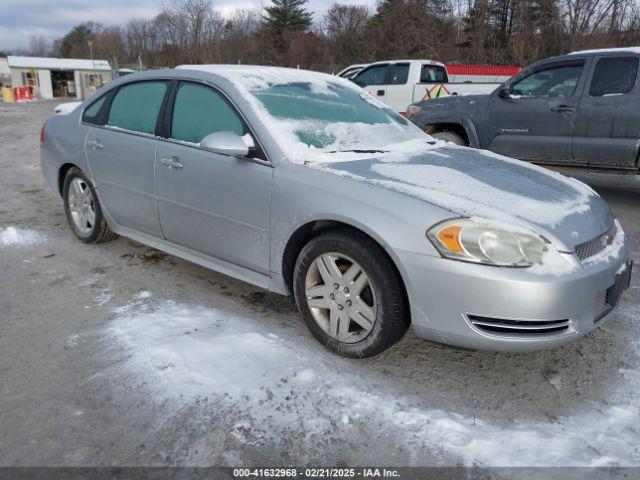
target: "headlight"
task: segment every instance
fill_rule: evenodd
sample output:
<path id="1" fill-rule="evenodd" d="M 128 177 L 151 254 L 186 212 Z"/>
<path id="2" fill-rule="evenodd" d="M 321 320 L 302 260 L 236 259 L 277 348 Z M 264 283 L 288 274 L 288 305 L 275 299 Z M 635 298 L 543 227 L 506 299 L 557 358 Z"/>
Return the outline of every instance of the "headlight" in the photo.
<path id="1" fill-rule="evenodd" d="M 547 247 L 545 240 L 534 233 L 513 230 L 478 220 L 461 218 L 440 223 L 431 228 L 427 233 L 429 239 L 444 257 L 470 262 L 501 266 L 513 266 L 524 267 L 539 263 Z"/>

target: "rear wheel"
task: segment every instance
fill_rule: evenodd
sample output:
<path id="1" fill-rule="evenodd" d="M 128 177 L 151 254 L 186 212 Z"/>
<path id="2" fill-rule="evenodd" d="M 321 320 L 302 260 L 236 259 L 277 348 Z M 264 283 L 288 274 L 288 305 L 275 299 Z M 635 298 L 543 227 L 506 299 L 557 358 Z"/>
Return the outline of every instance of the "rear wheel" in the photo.
<path id="1" fill-rule="evenodd" d="M 302 250 L 298 258 L 294 274 L 294 293 L 299 310 L 309 328 L 316 338 L 334 352 L 344 356 L 358 358 L 373 356 L 383 351 L 402 338 L 408 327 L 409 321 L 403 287 L 397 272 L 381 247 L 367 236 L 357 232 L 336 230 L 322 234 L 310 241 Z"/>
<path id="2" fill-rule="evenodd" d="M 463 137 L 456 133 L 451 131 L 439 131 L 430 135 L 435 138 L 463 146 L 468 146 L 468 143 Z"/>
<path id="3" fill-rule="evenodd" d="M 63 196 L 66 214 L 69 225 L 77 238 L 86 243 L 99 243 L 111 240 L 118 237 L 109 228 L 103 216 L 102 210 L 95 190 L 90 180 L 80 169 L 73 167 L 66 174 L 63 186 Z"/>

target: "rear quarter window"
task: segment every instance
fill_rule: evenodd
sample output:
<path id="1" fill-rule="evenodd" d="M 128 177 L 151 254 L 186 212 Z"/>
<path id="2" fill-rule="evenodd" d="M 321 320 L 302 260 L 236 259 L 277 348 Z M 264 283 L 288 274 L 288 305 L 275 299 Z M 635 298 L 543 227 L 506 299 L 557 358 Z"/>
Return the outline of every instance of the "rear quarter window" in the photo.
<path id="1" fill-rule="evenodd" d="M 590 96 L 595 97 L 608 95 L 623 94 L 631 92 L 635 86 L 638 70 L 639 61 L 637 57 L 614 57 L 600 59 L 596 65 L 592 79 L 589 92 Z"/>
<path id="2" fill-rule="evenodd" d="M 109 94 L 106 94 L 86 108 L 83 114 L 82 120 L 87 123 L 98 125 L 104 125 L 104 110 L 105 104 Z"/>
<path id="3" fill-rule="evenodd" d="M 121 128 L 126 130 L 149 134 L 154 134 L 159 113 L 161 109 L 164 97 L 167 91 L 169 81 L 145 81 L 121 86 L 118 90 L 113 99 L 109 113 L 107 123 L 110 126 Z"/>

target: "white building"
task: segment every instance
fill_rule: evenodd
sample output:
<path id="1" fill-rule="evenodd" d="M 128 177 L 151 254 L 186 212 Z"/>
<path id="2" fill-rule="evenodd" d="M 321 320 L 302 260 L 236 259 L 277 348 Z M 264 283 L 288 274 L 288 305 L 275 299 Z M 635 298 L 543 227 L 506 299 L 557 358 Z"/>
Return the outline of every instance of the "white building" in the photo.
<path id="1" fill-rule="evenodd" d="M 109 62 L 104 60 L 69 59 L 40 57 L 8 56 L 7 61 L 10 72 L 12 87 L 27 86 L 36 87 L 37 94 L 42 98 L 49 99 L 63 97 L 69 97 L 81 99 L 87 98 L 99 87 L 112 79 L 112 72 Z"/>

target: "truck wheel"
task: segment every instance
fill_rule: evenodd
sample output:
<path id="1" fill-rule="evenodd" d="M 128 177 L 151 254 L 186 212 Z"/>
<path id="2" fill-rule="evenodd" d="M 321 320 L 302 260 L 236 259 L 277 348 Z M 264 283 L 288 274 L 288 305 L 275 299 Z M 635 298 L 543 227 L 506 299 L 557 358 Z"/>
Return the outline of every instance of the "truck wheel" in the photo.
<path id="1" fill-rule="evenodd" d="M 296 302 L 306 324 L 316 338 L 329 349 L 345 357 L 358 358 L 369 357 L 380 353 L 402 338 L 409 325 L 409 315 L 403 287 L 398 274 L 382 248 L 375 242 L 364 234 L 347 230 L 333 230 L 315 237 L 304 246 L 297 260 L 294 273 L 294 290 Z"/>
<path id="2" fill-rule="evenodd" d="M 456 133 L 449 131 L 442 131 L 430 134 L 435 138 L 456 144 L 462 146 L 468 146 L 468 142 L 462 137 Z"/>

